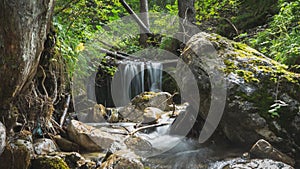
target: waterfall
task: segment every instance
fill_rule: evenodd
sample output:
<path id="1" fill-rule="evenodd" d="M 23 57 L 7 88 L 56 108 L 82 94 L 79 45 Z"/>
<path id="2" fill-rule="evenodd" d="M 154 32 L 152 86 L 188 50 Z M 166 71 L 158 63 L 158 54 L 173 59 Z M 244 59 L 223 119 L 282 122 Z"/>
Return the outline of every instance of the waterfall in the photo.
<path id="1" fill-rule="evenodd" d="M 129 61 L 122 61 L 119 66 L 118 73 L 114 78 L 116 78 L 117 84 L 118 86 L 113 89 L 118 89 L 117 94 L 117 99 L 115 96 L 114 101 L 118 103 L 116 105 L 122 106 L 127 104 L 132 98 L 141 93 L 145 91 L 161 91 L 162 89 L 162 70 L 163 66 L 161 63 L 155 62 L 149 62 Z"/>

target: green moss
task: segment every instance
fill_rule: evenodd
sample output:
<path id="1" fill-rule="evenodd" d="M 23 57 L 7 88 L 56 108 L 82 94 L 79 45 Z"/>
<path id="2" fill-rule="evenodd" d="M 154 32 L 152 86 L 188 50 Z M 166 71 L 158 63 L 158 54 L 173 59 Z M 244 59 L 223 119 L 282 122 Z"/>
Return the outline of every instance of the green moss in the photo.
<path id="1" fill-rule="evenodd" d="M 39 158 L 32 160 L 31 167 L 31 169 L 69 169 L 68 165 L 66 164 L 64 160 L 58 157 L 39 157 Z"/>
<path id="2" fill-rule="evenodd" d="M 243 78 L 246 82 L 255 82 L 255 83 L 259 82 L 259 79 L 255 78 L 254 73 L 250 71 L 244 70 L 235 70 L 234 74 L 235 73 L 239 76 Z"/>

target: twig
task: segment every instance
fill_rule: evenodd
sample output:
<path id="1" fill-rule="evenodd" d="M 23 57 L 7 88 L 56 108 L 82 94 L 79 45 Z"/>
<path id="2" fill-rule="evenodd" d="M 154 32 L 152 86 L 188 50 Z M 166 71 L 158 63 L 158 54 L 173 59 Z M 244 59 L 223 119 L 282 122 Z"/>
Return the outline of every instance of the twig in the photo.
<path id="1" fill-rule="evenodd" d="M 176 109 L 174 101 L 173 103 L 173 110 L 171 116 L 171 117 L 175 117 L 175 111 Z"/>
<path id="2" fill-rule="evenodd" d="M 138 128 L 135 130 L 129 133 L 129 135 L 132 135 L 141 130 L 148 129 L 149 128 L 158 127 L 166 125 L 169 125 L 173 123 L 167 122 L 163 123 L 156 124 L 150 125 L 149 125 Z"/>
<path id="3" fill-rule="evenodd" d="M 227 18 L 224 18 L 226 22 L 230 24 L 234 29 L 237 35 L 239 35 L 239 32 L 235 25 Z"/>
<path id="4" fill-rule="evenodd" d="M 65 104 L 65 108 L 62 116 L 60 120 L 60 125 L 59 125 L 62 129 L 63 124 L 65 120 L 69 105 L 71 97 L 71 95 L 68 95 L 67 100 Z"/>
<path id="5" fill-rule="evenodd" d="M 66 131 L 61 127 L 60 126 L 55 120 L 51 118 L 51 123 L 59 129 L 62 133 L 66 133 Z"/>
<path id="6" fill-rule="evenodd" d="M 126 56 L 122 55 L 124 54 L 121 55 L 119 51 L 119 54 L 118 52 L 114 52 L 103 48 L 99 48 L 100 52 L 106 53 L 106 54 L 114 56 L 119 59 L 125 59 L 130 60 L 130 58 Z M 133 56 L 129 55 L 127 55 L 131 57 Z"/>

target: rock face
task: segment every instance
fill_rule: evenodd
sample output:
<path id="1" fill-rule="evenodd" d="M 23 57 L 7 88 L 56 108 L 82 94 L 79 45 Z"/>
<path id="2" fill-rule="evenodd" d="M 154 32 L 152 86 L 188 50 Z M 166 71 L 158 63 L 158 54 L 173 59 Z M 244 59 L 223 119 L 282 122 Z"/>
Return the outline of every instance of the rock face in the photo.
<path id="1" fill-rule="evenodd" d="M 299 152 L 300 140 L 300 113 L 299 109 L 300 95 L 300 75 L 288 71 L 286 66 L 279 63 L 268 58 L 257 51 L 241 43 L 234 42 L 215 34 L 199 33 L 192 37 L 188 43 L 182 55 L 182 59 L 187 64 L 194 74 L 198 84 L 201 98 L 199 115 L 204 120 L 208 115 L 209 109 L 222 109 L 217 104 L 211 104 L 213 100 L 225 104 L 224 112 L 219 127 L 225 134 L 227 138 L 233 142 L 249 145 L 253 145 L 258 140 L 262 138 L 268 141 L 285 152 Z M 226 92 L 223 101 L 221 95 L 217 94 L 212 98 L 212 88 L 225 87 Z M 184 80 L 179 88 L 188 90 L 189 80 Z M 180 72 L 184 72 L 179 68 L 178 74 L 182 77 L 186 77 Z M 195 96 L 191 95 L 187 96 L 191 100 Z M 226 83 L 223 87 L 221 83 Z M 221 80 L 225 78 L 225 82 Z"/>

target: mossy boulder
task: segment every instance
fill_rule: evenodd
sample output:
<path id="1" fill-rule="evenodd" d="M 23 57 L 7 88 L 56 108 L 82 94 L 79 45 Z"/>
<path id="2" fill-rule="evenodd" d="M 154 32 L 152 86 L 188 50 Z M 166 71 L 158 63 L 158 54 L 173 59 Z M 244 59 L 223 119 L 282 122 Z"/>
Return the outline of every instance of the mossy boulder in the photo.
<path id="1" fill-rule="evenodd" d="M 31 160 L 31 165 L 30 169 L 69 169 L 69 168 L 65 161 L 61 158 L 57 156 L 40 156 L 35 159 Z"/>
<path id="2" fill-rule="evenodd" d="M 225 104 L 224 112 L 220 123 L 219 128 L 226 136 L 230 141 L 247 145 L 251 145 L 261 138 L 266 139 L 274 145 L 279 147 L 286 152 L 299 152 L 300 140 L 300 114 L 299 110 L 300 94 L 300 75 L 289 71 L 287 67 L 267 57 L 255 50 L 244 44 L 232 41 L 218 35 L 201 32 L 193 36 L 189 41 L 181 56 L 184 61 L 189 67 L 195 76 L 199 88 L 200 96 L 200 106 L 199 115 L 202 119 L 206 118 L 211 108 L 222 109 L 222 106 L 215 105 L 211 105 L 213 99 Z M 183 78 L 181 89 L 190 90 L 186 87 L 191 82 Z M 213 88 L 225 88 L 220 90 L 225 92 L 212 96 Z M 178 73 L 181 77 L 185 77 L 182 70 L 179 68 Z M 189 100 L 196 97 L 191 93 Z M 225 93 L 225 97 L 220 96 Z"/>

